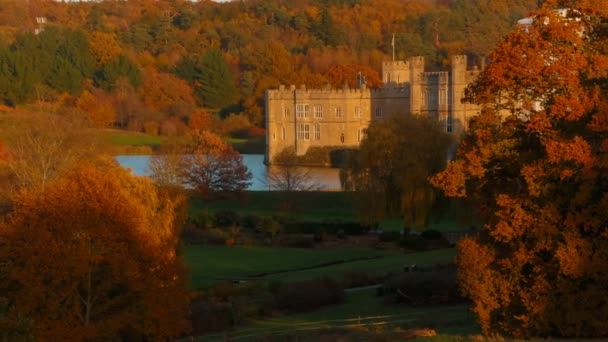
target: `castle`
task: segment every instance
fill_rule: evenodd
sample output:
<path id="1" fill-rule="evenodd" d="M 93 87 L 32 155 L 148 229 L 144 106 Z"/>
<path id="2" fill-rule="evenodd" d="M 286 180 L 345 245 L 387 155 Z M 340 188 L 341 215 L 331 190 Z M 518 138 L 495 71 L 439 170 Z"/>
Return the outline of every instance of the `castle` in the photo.
<path id="1" fill-rule="evenodd" d="M 399 114 L 411 114 L 426 115 L 438 119 L 447 132 L 458 135 L 467 129 L 467 122 L 470 117 L 478 114 L 480 109 L 475 105 L 461 102 L 466 86 L 476 78 L 480 71 L 476 68 L 468 69 L 466 56 L 459 55 L 451 57 L 451 67 L 449 71 L 425 72 L 424 57 L 413 57 L 405 61 L 385 61 L 382 66 L 383 87 L 371 90 L 363 84 L 357 89 L 306 89 L 304 85 L 299 88 L 281 86 L 277 89 L 266 91 L 265 101 L 266 113 L 266 144 L 265 163 L 272 164 L 276 155 L 286 148 L 293 147 L 297 155 L 302 156 L 311 150 L 322 148 L 333 150 L 357 148 L 372 120 L 379 120 L 388 115 Z"/>

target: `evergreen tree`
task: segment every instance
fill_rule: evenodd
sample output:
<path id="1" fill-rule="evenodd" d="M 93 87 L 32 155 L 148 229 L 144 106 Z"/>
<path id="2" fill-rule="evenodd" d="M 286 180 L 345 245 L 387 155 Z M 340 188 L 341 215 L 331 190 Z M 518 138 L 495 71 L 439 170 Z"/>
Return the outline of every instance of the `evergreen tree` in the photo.
<path id="1" fill-rule="evenodd" d="M 195 87 L 197 94 L 207 107 L 220 109 L 232 104 L 236 94 L 233 77 L 232 73 L 228 67 L 220 50 L 214 49 L 210 49 L 204 56 L 185 59 L 175 68 L 175 73 L 188 81 Z"/>
<path id="2" fill-rule="evenodd" d="M 109 90 L 113 88 L 116 82 L 120 77 L 124 77 L 128 79 L 131 85 L 135 88 L 139 87 L 142 83 L 142 77 L 141 72 L 137 66 L 130 59 L 123 55 L 122 55 L 104 65 L 95 75 L 95 81 L 98 86 L 106 90 Z"/>
<path id="3" fill-rule="evenodd" d="M 236 93 L 232 72 L 228 68 L 228 67 L 220 50 L 212 49 L 203 56 L 202 63 L 203 68 L 201 75 L 202 76 L 200 88 L 200 92 L 207 107 L 214 108 L 222 108 L 232 103 Z"/>

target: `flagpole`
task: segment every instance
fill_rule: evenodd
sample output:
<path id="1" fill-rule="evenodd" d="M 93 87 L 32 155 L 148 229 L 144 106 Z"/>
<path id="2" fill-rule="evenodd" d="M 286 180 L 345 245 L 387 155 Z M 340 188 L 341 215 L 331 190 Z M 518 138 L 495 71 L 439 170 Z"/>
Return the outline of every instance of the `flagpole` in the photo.
<path id="1" fill-rule="evenodd" d="M 392 44 L 391 42 L 392 48 L 392 59 L 394 63 L 395 60 L 395 36 L 393 32 L 392 40 Z"/>

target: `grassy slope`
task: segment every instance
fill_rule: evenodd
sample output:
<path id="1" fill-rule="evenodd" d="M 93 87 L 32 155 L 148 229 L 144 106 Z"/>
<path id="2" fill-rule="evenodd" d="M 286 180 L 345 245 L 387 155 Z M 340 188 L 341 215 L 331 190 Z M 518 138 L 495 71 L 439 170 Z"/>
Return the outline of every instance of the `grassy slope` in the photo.
<path id="1" fill-rule="evenodd" d="M 404 266 L 414 264 L 420 267 L 428 266 L 440 263 L 447 263 L 452 262 L 456 254 L 456 249 L 444 249 L 433 251 L 409 254 L 387 255 L 381 258 L 369 260 L 363 260 L 307 270 L 275 274 L 268 277 L 270 279 L 279 279 L 285 281 L 294 281 L 314 278 L 326 275 L 330 276 L 339 277 L 346 273 L 352 272 L 357 273 L 363 273 L 371 275 L 382 275 L 391 272 L 395 273 L 402 271 Z"/>
<path id="2" fill-rule="evenodd" d="M 290 214 L 299 219 L 316 221 L 320 221 L 324 219 L 333 219 L 352 220 L 356 219 L 351 200 L 347 193 L 341 192 L 306 192 L 292 193 L 256 191 L 257 192 L 248 192 L 240 199 L 229 199 L 205 202 L 195 199 L 192 201 L 191 212 L 205 210 L 212 212 L 223 209 L 227 209 L 235 211 L 241 214 L 253 214 L 263 216 L 282 215 L 286 215 Z M 285 210 L 286 198 L 293 203 L 291 207 L 294 209 L 289 212 Z"/>
<path id="3" fill-rule="evenodd" d="M 456 249 L 451 249 L 409 254 L 395 254 L 394 252 L 355 248 L 311 249 L 226 246 L 187 246 L 184 251 L 184 256 L 190 269 L 192 287 L 197 288 L 211 284 L 221 279 L 227 279 L 243 277 L 255 274 L 294 270 L 289 272 L 284 272 L 268 275 L 264 279 L 279 279 L 283 281 L 290 281 L 310 279 L 325 276 L 341 277 L 344 272 L 360 272 L 374 274 L 383 274 L 389 272 L 396 272 L 402 270 L 404 265 L 416 264 L 420 266 L 450 262 L 455 257 Z M 296 269 L 317 266 L 325 263 L 369 257 L 382 257 L 377 259 L 353 261 L 339 264 L 298 271 Z"/>
<path id="4" fill-rule="evenodd" d="M 346 248 L 324 249 L 271 248 L 262 247 L 222 246 L 187 246 L 184 251 L 184 256 L 190 269 L 191 283 L 193 288 L 209 285 L 221 279 L 240 277 L 266 272 L 274 272 L 318 265 L 325 263 L 356 258 L 383 256 L 391 256 L 390 252 L 367 249 Z"/>
<path id="5" fill-rule="evenodd" d="M 365 324 L 380 322 L 386 322 L 392 326 L 420 328 L 433 328 L 440 334 L 449 334 L 447 341 L 453 341 L 452 337 L 463 334 L 478 334 L 480 330 L 473 316 L 465 305 L 420 307 L 418 308 L 405 305 L 388 305 L 383 303 L 380 297 L 375 296 L 375 290 L 365 290 L 346 294 L 344 303 L 327 307 L 311 312 L 295 314 L 268 319 L 255 320 L 231 333 L 229 337 L 248 340 L 246 337 L 277 336 L 296 333 L 302 333 L 302 340 L 306 340 L 307 330 L 353 325 L 358 323 Z M 219 335 L 209 335 L 199 341 L 212 340 Z M 314 337 L 313 331 L 309 337 Z"/>

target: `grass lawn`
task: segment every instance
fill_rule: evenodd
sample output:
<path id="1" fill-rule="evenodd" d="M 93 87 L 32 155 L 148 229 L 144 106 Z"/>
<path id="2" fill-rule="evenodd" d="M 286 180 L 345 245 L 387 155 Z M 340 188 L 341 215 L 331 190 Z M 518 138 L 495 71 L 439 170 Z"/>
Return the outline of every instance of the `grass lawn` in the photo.
<path id="1" fill-rule="evenodd" d="M 225 209 L 234 211 L 242 215 L 247 214 L 253 214 L 261 216 L 284 215 L 289 215 L 301 220 L 321 221 L 325 219 L 340 219 L 346 221 L 350 221 L 357 220 L 349 194 L 344 192 L 308 192 L 288 193 L 276 191 L 251 191 L 245 193 L 243 197 L 239 199 L 229 199 L 210 201 L 205 202 L 196 198 L 192 200 L 191 208 L 191 212 L 204 211 L 214 212 Z M 288 211 L 285 207 L 290 203 L 292 209 Z"/>
<path id="2" fill-rule="evenodd" d="M 306 270 L 274 274 L 267 277 L 269 279 L 278 279 L 284 281 L 294 281 L 310 279 L 325 276 L 341 277 L 344 273 L 364 273 L 370 275 L 376 275 L 380 276 L 390 272 L 396 273 L 402 271 L 405 265 L 415 264 L 419 267 L 430 266 L 440 263 L 448 263 L 453 261 L 457 251 L 455 248 L 415 253 L 405 254 L 391 254 L 385 255 L 381 258 L 366 260 L 361 260 Z"/>
<path id="3" fill-rule="evenodd" d="M 381 298 L 375 295 L 375 290 L 364 290 L 346 294 L 344 303 L 327 307 L 311 312 L 295 314 L 269 319 L 255 320 L 229 334 L 230 338 L 248 340 L 248 338 L 267 336 L 278 336 L 308 331 L 325 328 L 340 327 L 352 327 L 358 324 L 363 325 L 373 323 L 383 322 L 392 327 L 425 328 L 435 329 L 438 333 L 453 337 L 458 335 L 479 334 L 480 330 L 473 314 L 469 312 L 467 305 L 416 307 L 404 305 L 388 305 L 383 303 Z M 209 335 L 197 340 L 203 341 L 210 341 L 216 339 L 221 335 Z M 302 340 L 306 340 L 304 336 Z"/>
<path id="4" fill-rule="evenodd" d="M 198 288 L 212 284 L 222 279 L 228 279 L 262 273 L 274 272 L 314 266 L 326 263 L 357 258 L 384 256 L 392 256 L 391 252 L 357 248 L 311 249 L 229 246 L 187 246 L 184 251 L 184 256 L 187 264 L 190 269 L 191 283 L 192 288 Z"/>
<path id="5" fill-rule="evenodd" d="M 390 272 L 397 272 L 403 269 L 404 265 L 416 264 L 419 266 L 432 265 L 436 263 L 446 263 L 452 261 L 456 253 L 456 249 L 449 249 L 409 254 L 395 254 L 395 252 L 370 249 L 354 248 L 312 249 L 226 246 L 187 246 L 184 251 L 185 260 L 190 269 L 191 284 L 192 288 L 198 288 L 210 285 L 222 279 L 240 278 L 261 273 L 281 272 L 268 275 L 263 279 L 275 279 L 285 281 L 291 281 L 311 279 L 323 276 L 341 276 L 346 272 L 358 272 L 379 275 Z M 360 260 L 298 271 L 297 269 L 317 266 L 327 263 L 372 257 L 381 257 L 376 259 Z"/>

